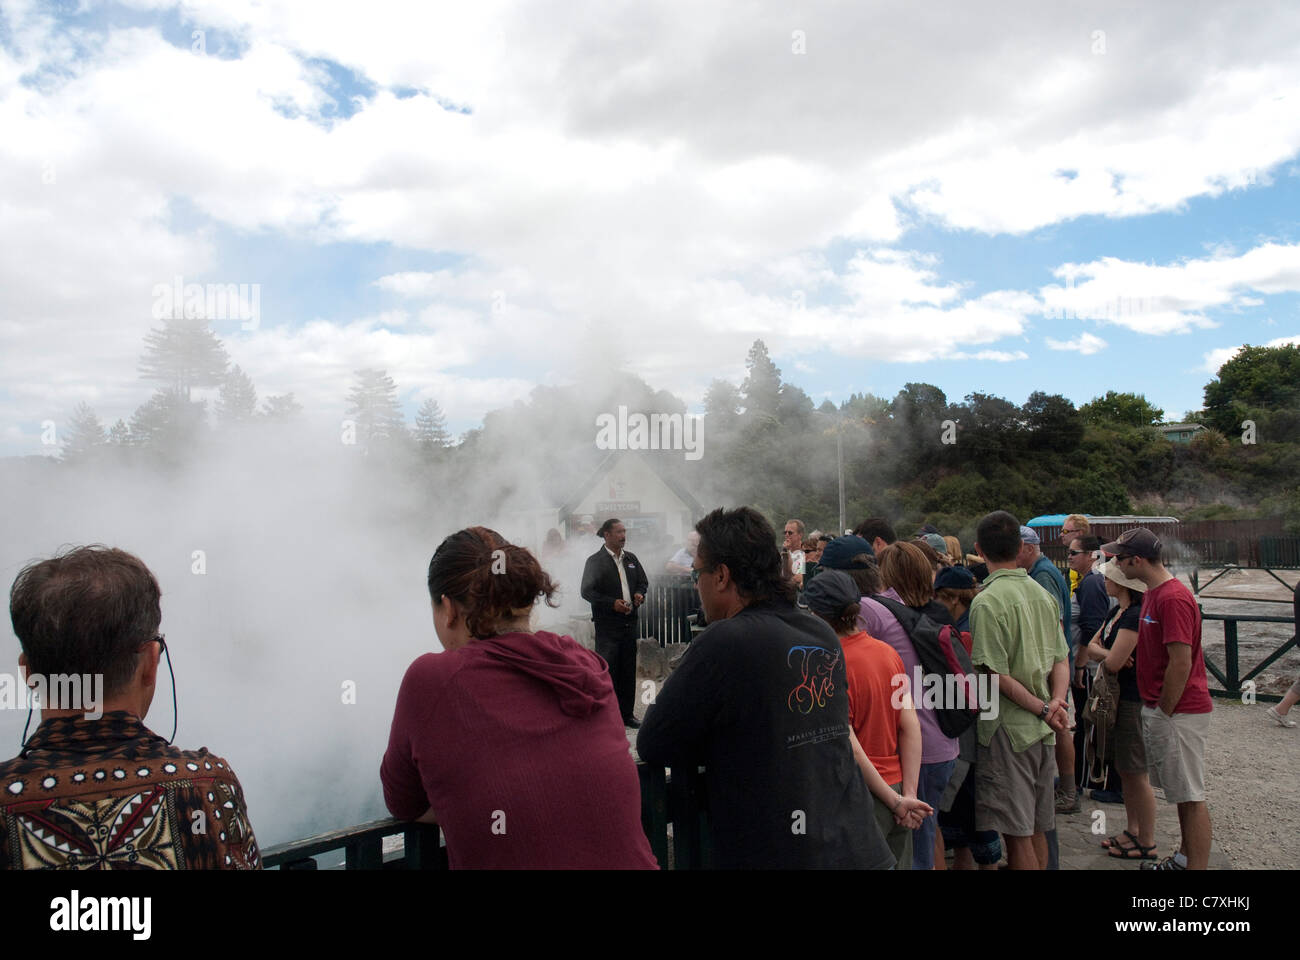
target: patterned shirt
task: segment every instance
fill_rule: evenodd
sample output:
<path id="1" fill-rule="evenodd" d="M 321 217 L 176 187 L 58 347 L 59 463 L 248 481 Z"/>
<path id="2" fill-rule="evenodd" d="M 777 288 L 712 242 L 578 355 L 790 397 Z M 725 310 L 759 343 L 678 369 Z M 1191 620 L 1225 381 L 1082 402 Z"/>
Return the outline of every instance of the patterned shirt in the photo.
<path id="1" fill-rule="evenodd" d="M 0 869 L 261 869 L 260 856 L 238 780 L 226 761 L 203 748 L 188 752 L 170 745 L 127 711 L 113 711 L 94 721 L 81 716 L 46 719 L 35 731 L 21 756 L 0 764 Z"/>

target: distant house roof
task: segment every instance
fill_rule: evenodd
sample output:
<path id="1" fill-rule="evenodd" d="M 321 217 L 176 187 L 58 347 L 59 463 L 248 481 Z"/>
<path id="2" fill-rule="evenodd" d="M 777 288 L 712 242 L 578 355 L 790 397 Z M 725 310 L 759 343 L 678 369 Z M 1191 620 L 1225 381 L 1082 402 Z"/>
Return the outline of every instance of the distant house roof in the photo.
<path id="1" fill-rule="evenodd" d="M 1166 516 L 1137 516 L 1133 515 L 1119 516 L 1100 516 L 1084 514 L 1091 524 L 1174 524 L 1179 522 L 1177 518 Z M 1026 525 L 1032 528 L 1049 527 L 1061 527 L 1069 515 L 1057 515 L 1039 516 L 1028 521 Z"/>
<path id="2" fill-rule="evenodd" d="M 1206 429 L 1205 425 L 1198 423 L 1189 423 L 1169 423 L 1157 425 L 1157 429 L 1164 433 L 1192 431 L 1193 432 Z"/>
<path id="3" fill-rule="evenodd" d="M 560 508 L 561 516 L 572 514 L 593 488 L 615 465 L 624 456 L 636 456 L 639 462 L 647 467 L 685 504 L 698 516 L 705 512 L 699 501 L 674 478 L 661 470 L 654 456 L 639 455 L 632 451 L 613 451 L 606 456 L 586 480 L 575 490 L 573 495 Z"/>

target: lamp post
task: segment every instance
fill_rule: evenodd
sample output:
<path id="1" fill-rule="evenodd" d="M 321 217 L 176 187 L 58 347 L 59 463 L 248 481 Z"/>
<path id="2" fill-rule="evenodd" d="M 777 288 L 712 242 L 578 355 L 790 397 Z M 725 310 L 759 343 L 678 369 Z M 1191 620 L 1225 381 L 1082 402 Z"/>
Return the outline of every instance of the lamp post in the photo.
<path id="1" fill-rule="evenodd" d="M 845 528 L 846 513 L 845 506 L 845 496 L 843 466 L 843 458 L 842 435 L 843 419 L 841 418 L 836 428 L 837 444 L 838 501 L 839 513 L 839 520 L 838 529 L 842 532 Z"/>

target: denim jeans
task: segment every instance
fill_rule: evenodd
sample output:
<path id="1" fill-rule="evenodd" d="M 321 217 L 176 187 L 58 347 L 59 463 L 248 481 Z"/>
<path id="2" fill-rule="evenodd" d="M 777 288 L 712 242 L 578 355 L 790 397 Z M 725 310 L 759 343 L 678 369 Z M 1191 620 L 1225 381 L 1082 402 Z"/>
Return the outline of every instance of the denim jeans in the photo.
<path id="1" fill-rule="evenodd" d="M 937 763 L 921 764 L 918 781 L 917 797 L 935 809 L 935 815 L 926 818 L 922 825 L 914 831 L 912 869 L 917 870 L 932 870 L 934 866 L 934 850 L 939 804 L 955 767 L 955 759 Z"/>

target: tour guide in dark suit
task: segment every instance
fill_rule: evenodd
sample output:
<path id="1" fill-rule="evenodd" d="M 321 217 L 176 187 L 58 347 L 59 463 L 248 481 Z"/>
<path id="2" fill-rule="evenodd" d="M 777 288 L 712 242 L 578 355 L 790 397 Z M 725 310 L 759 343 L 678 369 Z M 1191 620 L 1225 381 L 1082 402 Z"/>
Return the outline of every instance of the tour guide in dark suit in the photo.
<path id="1" fill-rule="evenodd" d="M 634 716 L 637 639 L 637 609 L 644 601 L 648 580 L 645 570 L 634 554 L 623 549 L 626 539 L 626 528 L 618 519 L 608 519 L 596 533 L 605 539 L 605 545 L 586 560 L 580 595 L 591 604 L 595 629 L 595 651 L 609 663 L 611 678 L 625 725 L 632 728 L 640 727 Z"/>

